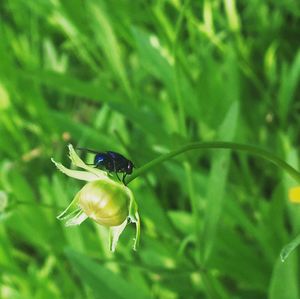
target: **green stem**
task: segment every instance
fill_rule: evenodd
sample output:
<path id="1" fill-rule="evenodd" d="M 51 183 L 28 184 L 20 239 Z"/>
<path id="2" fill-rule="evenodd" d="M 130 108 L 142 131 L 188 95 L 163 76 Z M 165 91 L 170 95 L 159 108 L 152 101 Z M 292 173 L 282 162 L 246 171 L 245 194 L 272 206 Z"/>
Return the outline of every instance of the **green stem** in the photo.
<path id="1" fill-rule="evenodd" d="M 155 159 L 147 163 L 143 166 L 136 170 L 126 181 L 127 185 L 136 178 L 141 175 L 142 175 L 155 166 L 178 155 L 191 150 L 204 149 L 229 149 L 233 150 L 246 152 L 253 155 L 258 156 L 264 159 L 269 161 L 288 173 L 291 177 L 295 179 L 300 184 L 300 172 L 280 158 L 273 154 L 263 149 L 259 148 L 255 146 L 237 143 L 229 142 L 217 141 L 215 142 L 197 142 L 188 144 L 170 152 L 162 155 Z"/>

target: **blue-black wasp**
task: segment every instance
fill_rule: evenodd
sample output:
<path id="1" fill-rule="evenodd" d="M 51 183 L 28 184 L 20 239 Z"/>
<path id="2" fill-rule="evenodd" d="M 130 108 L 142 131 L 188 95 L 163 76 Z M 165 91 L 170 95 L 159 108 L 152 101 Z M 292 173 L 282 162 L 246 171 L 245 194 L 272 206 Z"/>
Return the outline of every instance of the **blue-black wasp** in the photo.
<path id="1" fill-rule="evenodd" d="M 78 150 L 86 151 L 95 154 L 94 161 L 94 163 L 90 164 L 97 168 L 104 169 L 108 171 L 109 172 L 114 172 L 119 180 L 120 181 L 121 181 L 118 175 L 118 173 L 122 173 L 123 174 L 122 179 L 123 184 L 126 185 L 125 180 L 126 176 L 131 174 L 133 171 L 134 166 L 133 162 L 126 158 L 122 155 L 116 152 L 112 151 L 99 152 L 97 151 L 86 148 L 75 148 Z"/>

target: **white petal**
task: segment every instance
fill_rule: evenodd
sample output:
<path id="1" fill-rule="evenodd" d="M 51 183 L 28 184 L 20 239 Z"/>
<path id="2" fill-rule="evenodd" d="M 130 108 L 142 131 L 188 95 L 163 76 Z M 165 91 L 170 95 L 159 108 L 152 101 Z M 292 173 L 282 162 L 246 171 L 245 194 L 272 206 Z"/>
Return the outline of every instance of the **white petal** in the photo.
<path id="1" fill-rule="evenodd" d="M 84 171 L 72 170 L 65 167 L 60 163 L 56 162 L 52 157 L 51 160 L 56 166 L 59 170 L 68 176 L 77 179 L 87 181 L 92 181 L 100 179 L 98 178 L 100 177 L 95 174 L 90 172 Z"/>
<path id="2" fill-rule="evenodd" d="M 65 224 L 65 226 L 74 226 L 79 225 L 89 217 L 81 210 L 76 214 L 76 215 L 68 220 Z"/>
<path id="3" fill-rule="evenodd" d="M 119 238 L 121 234 L 125 228 L 127 224 L 127 219 L 125 219 L 125 220 L 122 224 L 118 226 L 110 227 L 110 242 L 109 246 L 111 251 L 114 252 L 118 242 Z"/>
<path id="4" fill-rule="evenodd" d="M 107 179 L 107 177 L 108 177 L 106 172 L 94 167 L 89 166 L 84 163 L 77 154 L 71 144 L 68 145 L 69 151 L 69 156 L 73 164 L 78 167 L 86 170 L 91 173 L 92 173 L 97 176 L 98 179 Z"/>
<path id="5" fill-rule="evenodd" d="M 79 212 L 81 210 L 78 204 L 80 197 L 79 198 L 80 190 L 75 196 L 71 203 L 69 205 L 62 213 L 57 216 L 57 219 L 62 220 L 67 220 L 69 219 Z"/>

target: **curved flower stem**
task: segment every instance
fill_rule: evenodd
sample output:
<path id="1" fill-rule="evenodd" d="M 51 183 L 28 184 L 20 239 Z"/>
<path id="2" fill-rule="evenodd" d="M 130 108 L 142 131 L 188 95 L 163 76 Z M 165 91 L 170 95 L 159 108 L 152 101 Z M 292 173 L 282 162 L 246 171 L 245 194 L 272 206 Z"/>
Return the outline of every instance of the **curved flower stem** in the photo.
<path id="1" fill-rule="evenodd" d="M 126 184 L 128 184 L 132 181 L 139 176 L 143 174 L 153 167 L 173 157 L 191 150 L 204 149 L 229 149 L 233 150 L 246 152 L 252 155 L 257 156 L 269 161 L 288 173 L 291 177 L 295 179 L 300 184 L 300 172 L 280 158 L 273 154 L 263 149 L 259 148 L 255 146 L 237 143 L 231 142 L 215 141 L 217 142 L 197 142 L 188 144 L 170 152 L 162 155 L 155 159 L 154 159 L 138 169 L 126 180 Z"/>

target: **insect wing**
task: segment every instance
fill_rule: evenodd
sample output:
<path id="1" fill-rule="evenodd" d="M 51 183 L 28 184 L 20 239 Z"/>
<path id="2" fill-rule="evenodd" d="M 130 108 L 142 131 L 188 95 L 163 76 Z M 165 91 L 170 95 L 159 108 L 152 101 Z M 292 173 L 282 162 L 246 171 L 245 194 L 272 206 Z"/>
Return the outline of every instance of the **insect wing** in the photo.
<path id="1" fill-rule="evenodd" d="M 112 158 L 114 166 L 114 171 L 120 172 L 124 172 L 127 166 L 128 162 L 128 161 L 125 157 L 120 154 L 115 152 L 110 151 L 106 153 Z"/>

